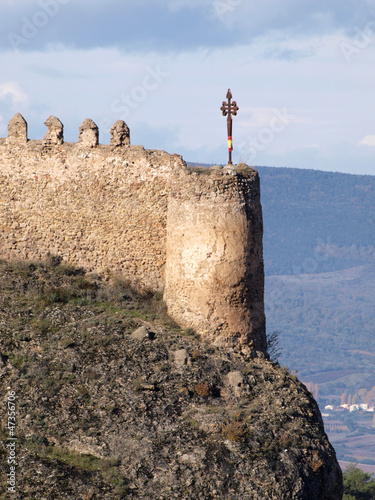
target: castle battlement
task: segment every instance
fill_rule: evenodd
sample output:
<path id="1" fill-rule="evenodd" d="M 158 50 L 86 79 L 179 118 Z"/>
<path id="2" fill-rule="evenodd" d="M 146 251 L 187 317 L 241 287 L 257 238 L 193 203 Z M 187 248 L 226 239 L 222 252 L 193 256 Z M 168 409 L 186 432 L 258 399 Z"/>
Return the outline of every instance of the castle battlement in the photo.
<path id="1" fill-rule="evenodd" d="M 100 273 L 108 271 L 119 272 L 133 283 L 163 293 L 170 314 L 184 327 L 192 327 L 216 343 L 223 343 L 247 352 L 266 352 L 264 305 L 264 281 L 262 247 L 262 218 L 258 172 L 245 165 L 199 169 L 189 168 L 179 155 L 130 145 L 129 127 L 121 119 L 112 126 L 110 145 L 99 144 L 99 129 L 92 120 L 85 120 L 79 128 L 78 143 L 64 143 L 63 125 L 57 117 L 50 117 L 46 120 L 47 132 L 42 140 L 28 140 L 26 120 L 18 113 L 9 122 L 7 139 L 0 139 L 0 257 L 7 259 L 42 259 L 49 253 L 61 256 L 67 263 Z"/>

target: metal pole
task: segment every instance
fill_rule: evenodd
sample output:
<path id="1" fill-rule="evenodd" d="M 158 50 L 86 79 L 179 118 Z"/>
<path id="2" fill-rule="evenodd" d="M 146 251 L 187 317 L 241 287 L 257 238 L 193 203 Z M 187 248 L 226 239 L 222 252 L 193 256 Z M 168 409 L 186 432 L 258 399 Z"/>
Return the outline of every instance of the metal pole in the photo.
<path id="1" fill-rule="evenodd" d="M 231 102 L 232 96 L 231 90 L 229 88 L 226 97 L 228 101 L 227 102 L 223 101 L 221 108 L 220 108 L 222 112 L 223 116 L 227 116 L 227 124 L 228 144 L 229 160 L 228 164 L 232 166 L 232 152 L 233 148 L 232 135 L 232 115 L 236 115 L 239 109 L 237 105 L 236 101 Z"/>

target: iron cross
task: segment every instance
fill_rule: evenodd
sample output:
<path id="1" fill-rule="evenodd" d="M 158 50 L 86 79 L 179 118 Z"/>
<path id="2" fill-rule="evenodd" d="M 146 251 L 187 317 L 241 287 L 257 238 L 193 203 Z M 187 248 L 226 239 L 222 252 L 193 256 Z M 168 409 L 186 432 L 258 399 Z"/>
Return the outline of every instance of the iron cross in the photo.
<path id="1" fill-rule="evenodd" d="M 228 102 L 223 101 L 221 109 L 223 116 L 227 116 L 227 120 L 228 142 L 229 160 L 228 164 L 231 165 L 232 163 L 232 152 L 233 148 L 232 135 L 232 115 L 237 115 L 238 108 L 236 101 L 231 102 L 232 96 L 231 90 L 229 88 L 226 97 L 228 100 Z"/>

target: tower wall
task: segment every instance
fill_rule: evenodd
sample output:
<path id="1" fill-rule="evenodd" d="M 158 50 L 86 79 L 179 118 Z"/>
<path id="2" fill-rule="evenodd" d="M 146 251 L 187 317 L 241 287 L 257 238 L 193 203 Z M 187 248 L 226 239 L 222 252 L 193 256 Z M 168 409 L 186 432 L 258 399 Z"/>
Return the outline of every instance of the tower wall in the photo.
<path id="1" fill-rule="evenodd" d="M 245 165 L 240 168 L 220 168 L 188 173 L 182 172 L 171 180 L 168 206 L 166 278 L 164 295 L 170 314 L 186 327 L 193 327 L 216 343 L 224 344 L 250 351 L 265 351 L 264 284 L 262 245 L 262 215 L 260 201 L 258 173 Z"/>

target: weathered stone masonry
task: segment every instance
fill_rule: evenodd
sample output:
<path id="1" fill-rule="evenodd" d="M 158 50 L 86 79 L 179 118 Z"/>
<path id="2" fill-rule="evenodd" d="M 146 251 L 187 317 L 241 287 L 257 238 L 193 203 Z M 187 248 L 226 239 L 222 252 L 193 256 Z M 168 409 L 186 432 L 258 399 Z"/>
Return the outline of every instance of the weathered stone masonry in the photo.
<path id="1" fill-rule="evenodd" d="M 131 281 L 156 291 L 162 291 L 170 313 L 183 327 L 192 327 L 215 342 L 228 344 L 246 351 L 265 351 L 265 326 L 263 298 L 262 217 L 261 211 L 258 173 L 249 167 L 233 168 L 189 169 L 180 156 L 130 145 L 129 129 L 123 121 L 116 122 L 111 130 L 110 145 L 100 145 L 98 128 L 92 120 L 85 120 L 80 127 L 78 143 L 65 143 L 63 139 L 63 125 L 56 117 L 49 117 L 45 123 L 48 130 L 43 140 L 27 140 L 27 123 L 19 113 L 9 122 L 7 139 L 0 139 L 0 257 L 8 259 L 42 259 L 49 253 L 62 256 L 64 261 L 100 273 L 109 270 L 120 273 Z"/>

